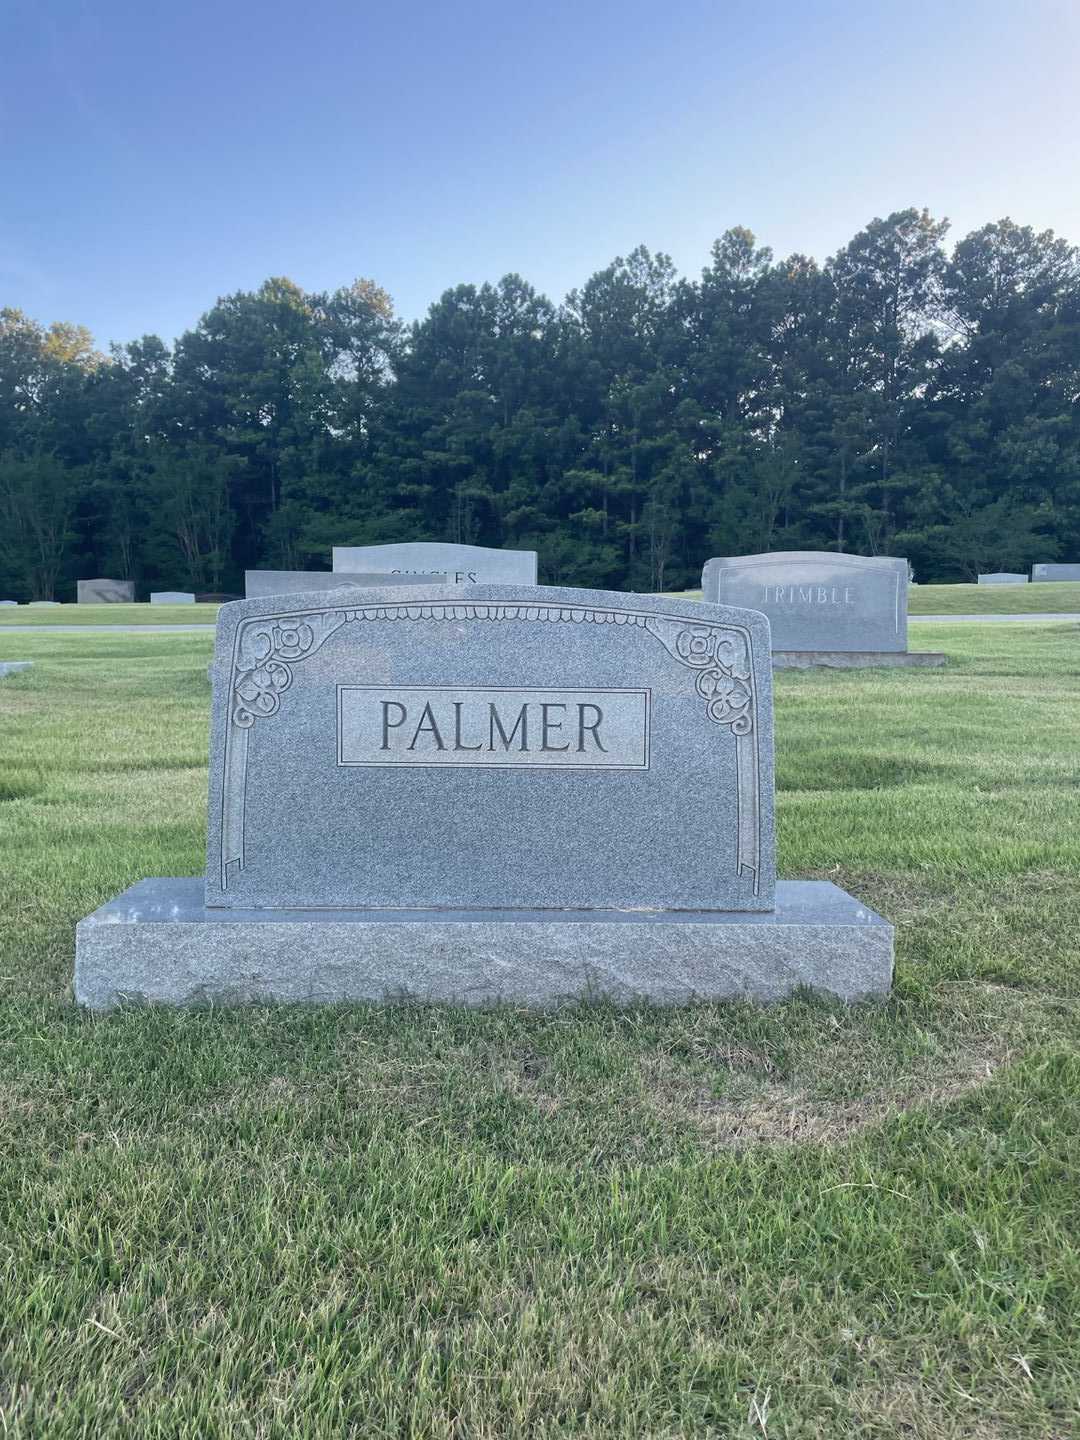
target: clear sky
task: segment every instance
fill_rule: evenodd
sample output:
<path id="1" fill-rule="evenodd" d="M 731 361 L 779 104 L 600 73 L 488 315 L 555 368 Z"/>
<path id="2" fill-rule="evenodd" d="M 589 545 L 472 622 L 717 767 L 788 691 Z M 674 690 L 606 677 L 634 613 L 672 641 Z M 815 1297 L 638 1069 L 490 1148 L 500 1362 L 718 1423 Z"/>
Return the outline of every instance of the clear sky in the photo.
<path id="1" fill-rule="evenodd" d="M 681 271 L 697 275 L 717 234 L 744 223 L 781 256 L 799 250 L 824 259 L 874 216 L 914 204 L 953 221 L 952 238 L 1004 215 L 1080 242 L 1080 0 L 664 0 L 61 0 L 0 0 L 0 300 L 40 319 L 86 323 L 101 346 L 153 331 L 171 340 L 222 295 L 285 274 L 307 289 L 332 288 L 364 275 L 386 287 L 404 319 L 418 318 L 446 286 L 519 272 L 554 299 L 639 242 L 670 253 Z"/>

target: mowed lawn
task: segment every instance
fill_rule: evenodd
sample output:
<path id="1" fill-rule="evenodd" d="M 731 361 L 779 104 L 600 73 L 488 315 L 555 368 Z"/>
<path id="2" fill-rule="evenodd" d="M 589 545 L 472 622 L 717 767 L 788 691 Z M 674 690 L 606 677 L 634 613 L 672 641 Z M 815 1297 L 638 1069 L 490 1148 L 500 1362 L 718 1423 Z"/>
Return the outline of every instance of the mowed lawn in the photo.
<path id="1" fill-rule="evenodd" d="M 0 682 L 0 1437 L 492 1437 L 1074 1437 L 1080 1412 L 1080 627 L 1071 624 L 920 627 L 919 647 L 948 651 L 946 670 L 781 673 L 776 688 L 781 873 L 835 879 L 897 922 L 899 968 L 891 1001 L 847 1009 L 808 998 L 777 1007 L 470 1012 L 415 1006 L 79 1014 L 70 998 L 74 921 L 140 876 L 200 872 L 204 847 L 209 635 L 3 635 L 0 658 L 34 658 L 36 668 Z M 707 856 L 710 836 L 685 837 Z"/>
<path id="2" fill-rule="evenodd" d="M 979 586 L 975 584 L 935 584 L 910 586 L 908 594 L 908 612 L 910 617 L 916 619 L 923 615 L 1043 614 L 1080 614 L 1080 583 L 1060 582 L 1003 586 Z M 679 593 L 685 598 L 701 599 L 703 593 L 698 589 Z M 917 642 L 912 648 L 925 648 L 920 630 Z"/>
<path id="3" fill-rule="evenodd" d="M 909 615 L 990 614 L 1080 613 L 1080 582 L 1056 582 L 1012 585 L 942 584 L 920 584 L 909 587 L 908 598 Z"/>
<path id="4" fill-rule="evenodd" d="M 26 605 L 0 608 L 0 625 L 38 628 L 58 625 L 67 626 L 194 624 L 214 624 L 219 608 L 217 604 L 152 605 L 148 603 L 111 603 L 107 604 L 66 604 L 39 608 Z"/>

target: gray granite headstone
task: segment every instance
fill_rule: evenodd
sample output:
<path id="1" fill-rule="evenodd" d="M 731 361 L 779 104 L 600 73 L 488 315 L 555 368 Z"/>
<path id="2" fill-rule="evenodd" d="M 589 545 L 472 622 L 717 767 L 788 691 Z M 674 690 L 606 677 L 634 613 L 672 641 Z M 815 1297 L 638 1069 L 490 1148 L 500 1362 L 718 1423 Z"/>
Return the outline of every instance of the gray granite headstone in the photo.
<path id="1" fill-rule="evenodd" d="M 12 600 L 4 599 L 6 600 L 0 600 L 0 607 L 6 607 L 17 606 L 19 602 Z"/>
<path id="2" fill-rule="evenodd" d="M 705 602 L 743 606 L 761 611 L 769 617 L 774 652 L 902 652 L 907 650 L 907 608 L 908 562 L 905 558 L 856 556 L 833 552 L 777 552 L 739 557 L 713 558 L 706 562 L 701 582 Z"/>
<path id="3" fill-rule="evenodd" d="M 1031 577 L 1033 582 L 1045 582 L 1080 581 L 1080 563 L 1041 563 L 1033 565 Z"/>
<path id="4" fill-rule="evenodd" d="M 33 661 L 25 660 L 23 661 L 0 661 L 0 677 L 2 677 L 23 671 L 32 667 Z"/>
<path id="5" fill-rule="evenodd" d="M 333 548 L 333 568 L 335 572 L 378 572 L 405 579 L 427 574 L 444 575 L 447 583 L 464 585 L 483 584 L 512 584 L 535 585 L 537 581 L 537 555 L 535 551 L 520 551 L 441 542 L 404 542 L 394 544 Z"/>
<path id="6" fill-rule="evenodd" d="M 219 613 L 213 673 L 207 877 L 142 880 L 79 922 L 76 931 L 75 999 L 97 1011 L 128 1002 L 195 1004 L 399 999 L 548 1006 L 583 997 L 671 1004 L 703 999 L 780 999 L 806 986 L 850 1001 L 889 992 L 894 932 L 884 919 L 827 881 L 774 881 L 771 669 L 768 621 L 759 613 L 661 597 L 556 588 L 476 584 L 311 592 L 235 602 Z"/>
<path id="7" fill-rule="evenodd" d="M 42 608 L 59 606 L 62 602 L 57 602 L 53 600 L 46 600 L 44 601 L 34 601 L 28 602 L 28 608 Z"/>
<path id="8" fill-rule="evenodd" d="M 77 583 L 77 600 L 78 604 L 99 603 L 133 603 L 135 598 L 135 589 L 133 581 L 102 578 L 80 580 Z"/>
<path id="9" fill-rule="evenodd" d="M 441 586 L 422 597 L 391 589 L 244 601 L 219 612 L 214 668 L 207 904 L 239 907 L 422 907 L 771 909 L 774 886 L 771 691 L 768 627 L 758 614 L 661 598 L 542 587 L 475 587 Z"/>
<path id="10" fill-rule="evenodd" d="M 1028 583 L 1028 576 L 1024 574 L 1011 572 L 993 572 L 977 575 L 977 585 L 1015 585 Z"/>
<path id="11" fill-rule="evenodd" d="M 191 592 L 180 592 L 167 591 L 163 592 L 151 592 L 150 599 L 151 604 L 167 605 L 188 604 L 195 604 L 195 595 Z"/>
<path id="12" fill-rule="evenodd" d="M 391 581 L 385 572 L 373 573 L 357 573 L 257 570 L 246 570 L 245 575 L 245 598 L 249 599 L 303 592 L 339 589 L 346 586 L 385 587 L 392 583 L 427 586 L 446 583 L 445 575 L 421 575 L 401 577 L 400 581 Z"/>

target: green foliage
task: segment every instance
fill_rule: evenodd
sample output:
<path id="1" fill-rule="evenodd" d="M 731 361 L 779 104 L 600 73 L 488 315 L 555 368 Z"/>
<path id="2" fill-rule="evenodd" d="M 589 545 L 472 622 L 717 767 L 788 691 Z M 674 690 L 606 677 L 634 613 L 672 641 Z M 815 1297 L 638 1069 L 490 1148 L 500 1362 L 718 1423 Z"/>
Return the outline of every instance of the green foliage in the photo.
<path id="1" fill-rule="evenodd" d="M 25 598 L 50 585 L 68 595 L 76 575 L 105 573 L 134 578 L 141 587 L 208 584 L 236 589 L 247 566 L 326 567 L 332 544 L 430 538 L 538 549 L 543 580 L 654 590 L 694 585 L 707 554 L 808 547 L 909 555 L 921 580 L 965 580 L 984 568 L 1024 569 L 1035 560 L 1080 553 L 1080 258 L 1065 241 L 1003 219 L 945 249 L 946 224 L 912 208 L 873 221 L 822 267 L 801 254 L 778 261 L 742 227 L 718 239 L 699 280 L 679 279 L 668 256 L 641 247 L 594 274 L 558 308 L 519 277 L 448 289 L 408 331 L 395 320 L 388 295 L 370 281 L 315 295 L 280 277 L 222 299 L 171 350 L 151 335 L 100 357 L 79 326 L 41 327 L 15 309 L 0 310 L 0 452 L 21 464 L 49 456 L 72 474 L 58 562 L 34 560 L 34 524 L 25 516 L 5 540 L 0 583 Z"/>

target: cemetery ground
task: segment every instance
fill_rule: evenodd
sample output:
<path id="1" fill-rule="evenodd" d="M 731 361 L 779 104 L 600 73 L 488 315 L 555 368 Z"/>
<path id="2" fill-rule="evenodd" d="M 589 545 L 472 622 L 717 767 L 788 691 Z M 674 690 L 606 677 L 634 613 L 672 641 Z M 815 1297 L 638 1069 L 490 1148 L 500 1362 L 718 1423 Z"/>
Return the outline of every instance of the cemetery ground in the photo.
<path id="1" fill-rule="evenodd" d="M 79 1013 L 70 1000 L 74 921 L 141 876 L 199 874 L 204 861 L 209 635 L 5 635 L 4 657 L 37 662 L 0 686 L 0 1435 L 41 1440 L 116 1434 L 162 1437 L 515 1436 L 1068 1437 L 1080 1411 L 1080 628 L 1066 624 L 920 627 L 918 645 L 949 652 L 944 671 L 782 672 L 776 682 L 779 873 L 833 879 L 897 923 L 898 976 L 889 1003 L 848 1008 L 806 998 L 776 1007 L 471 1012 L 417 1006 Z M 448 836 L 469 817 L 432 815 Z M 709 835 L 685 837 L 707 858 Z"/>
<path id="2" fill-rule="evenodd" d="M 921 584 L 909 588 L 908 616 L 959 614 L 1006 614 L 1071 613 L 1080 612 L 1080 584 L 1073 582 L 992 586 L 969 584 Z"/>
<path id="3" fill-rule="evenodd" d="M 53 608 L 32 608 L 23 605 L 0 610 L 0 625 L 16 625 L 30 627 L 84 625 L 91 626 L 116 625 L 212 624 L 216 621 L 219 606 L 215 604 L 152 605 L 148 603 L 110 603 L 106 604 L 66 604 Z"/>
<path id="4" fill-rule="evenodd" d="M 909 615 L 996 614 L 1080 613 L 1080 583 L 1065 582 L 1004 586 L 980 586 L 973 584 L 914 585 L 909 591 Z M 67 604 L 54 608 L 31 608 L 23 606 L 0 609 L 0 627 L 14 626 L 38 628 L 60 625 L 115 625 L 214 624 L 219 608 L 218 604 L 162 605 L 116 603 L 112 604 Z M 680 593 L 700 599 L 700 589 Z M 920 640 L 913 648 L 928 648 Z"/>
<path id="5" fill-rule="evenodd" d="M 1080 583 L 1065 582 L 1004 586 L 980 586 L 973 584 L 934 584 L 911 586 L 908 593 L 909 617 L 917 620 L 921 615 L 1042 614 L 1080 613 Z M 911 649 L 943 648 L 925 641 L 920 632 Z M 699 600 L 702 593 L 699 589 L 679 593 Z"/>

